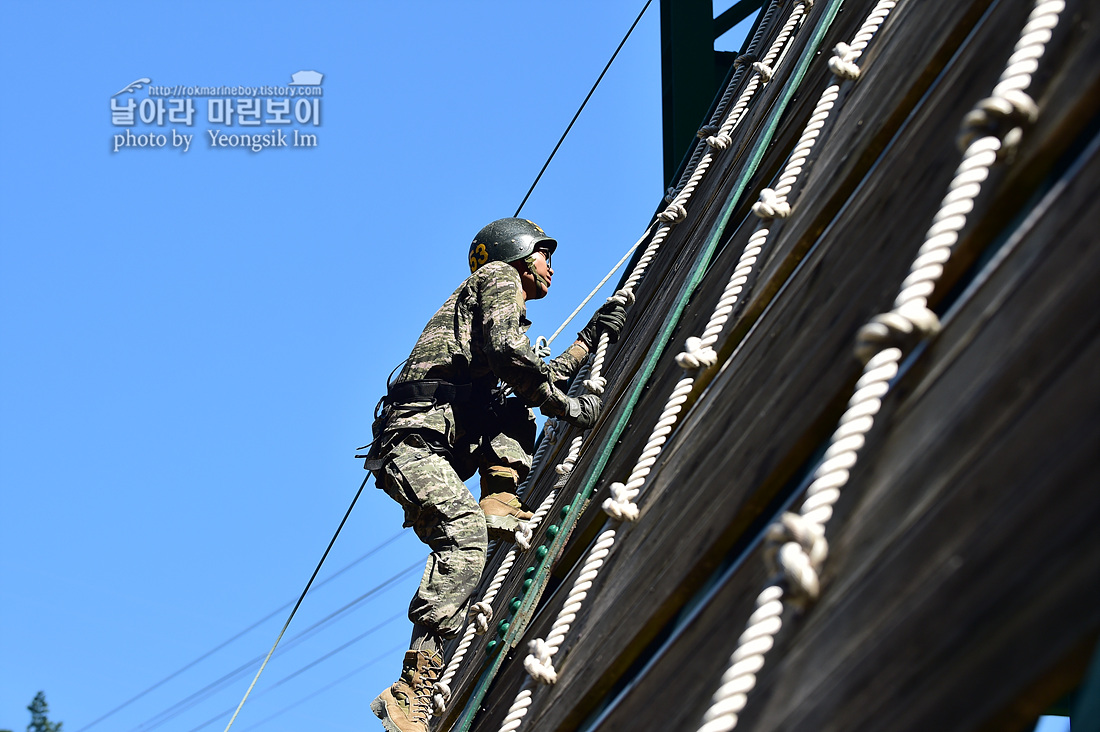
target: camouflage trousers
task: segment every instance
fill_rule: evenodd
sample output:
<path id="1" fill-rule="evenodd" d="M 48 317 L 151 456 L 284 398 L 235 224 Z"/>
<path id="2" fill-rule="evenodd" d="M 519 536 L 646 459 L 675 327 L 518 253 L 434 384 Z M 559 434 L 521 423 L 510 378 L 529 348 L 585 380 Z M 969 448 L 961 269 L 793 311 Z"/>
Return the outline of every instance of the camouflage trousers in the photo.
<path id="1" fill-rule="evenodd" d="M 486 520 L 480 506 L 459 475 L 470 477 L 477 466 L 485 476 L 487 468 L 496 465 L 512 467 L 523 481 L 529 471 L 534 437 L 534 422 L 512 420 L 513 424 L 501 426 L 510 428 L 482 438 L 476 445 L 458 447 L 445 456 L 420 433 L 410 432 L 387 435 L 383 445 L 384 461 L 382 469 L 376 472 L 376 484 L 403 507 L 406 523 L 431 550 L 419 587 L 409 606 L 409 618 L 416 625 L 424 626 L 444 639 L 452 638 L 462 631 L 471 600 L 485 566 L 487 546 Z"/>

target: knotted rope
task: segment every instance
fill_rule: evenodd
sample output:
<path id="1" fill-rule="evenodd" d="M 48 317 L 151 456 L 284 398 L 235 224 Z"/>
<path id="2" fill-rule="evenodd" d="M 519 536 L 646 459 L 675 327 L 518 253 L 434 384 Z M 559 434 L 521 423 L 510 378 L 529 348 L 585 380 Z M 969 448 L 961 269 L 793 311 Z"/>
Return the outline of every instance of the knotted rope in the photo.
<path id="1" fill-rule="evenodd" d="M 771 543 L 765 552 L 775 576 L 758 597 L 753 614 L 699 728 L 700 732 L 726 732 L 734 728 L 758 673 L 782 626 L 783 602 L 802 604 L 814 600 L 820 590 L 818 573 L 826 555 L 825 528 L 875 419 L 904 354 L 922 337 L 936 333 L 940 323 L 927 304 L 990 169 L 1007 143 L 1015 144 L 1021 136 L 1021 126 L 1038 114 L 1025 91 L 1064 8 L 1064 0 L 1037 0 L 994 93 L 966 117 L 959 140 L 965 147 L 963 158 L 891 310 L 872 319 L 858 334 L 856 352 L 865 363 L 863 372 L 797 514 L 784 514 L 768 533 Z"/>
<path id="2" fill-rule="evenodd" d="M 713 349 L 747 284 L 770 233 L 770 229 L 762 223 L 751 235 L 731 276 L 701 336 L 688 338 L 683 351 L 675 359 L 685 373 L 670 395 L 627 481 L 611 483 L 611 497 L 605 500 L 602 507 L 611 518 L 622 521 L 635 521 L 640 513 L 635 502 L 677 421 L 693 389 L 698 371 L 717 364 L 717 354 Z M 786 198 L 802 171 L 804 163 L 814 145 L 837 98 L 839 87 L 833 84 L 823 93 L 774 188 L 764 188 L 760 201 L 753 208 L 754 213 L 766 219 L 788 215 L 791 210 Z M 853 43 L 855 58 L 862 51 L 871 35 L 862 30 Z M 886 14 L 873 12 L 869 19 L 876 30 Z M 769 51 L 768 58 L 780 57 L 781 48 L 773 44 Z M 797 6 L 792 12 L 792 17 L 800 17 L 802 12 Z M 784 32 L 795 25 L 788 19 Z M 893 7 L 894 2 L 880 3 Z"/>
<path id="3" fill-rule="evenodd" d="M 558 677 L 552 659 L 566 636 L 615 541 L 616 527 L 621 520 L 637 520 L 637 507 L 629 499 L 628 489 L 612 484 L 612 501 L 620 500 L 620 509 L 587 553 L 585 560 L 546 639 L 535 639 L 529 643 L 530 652 L 523 662 L 531 678 L 544 683 L 554 683 Z M 711 163 L 713 153 L 709 152 L 702 156 L 683 189 L 666 210 L 668 214 L 658 228 L 653 241 L 667 237 L 668 226 L 686 216 L 686 204 Z M 500 732 L 511 732 L 519 727 L 531 702 L 531 689 L 525 684 L 514 701 Z M 792 19 L 784 27 L 765 60 L 779 58 L 807 4 L 800 1 L 792 11 Z M 602 364 L 602 358 L 607 346 L 607 335 L 603 334 L 596 352 L 590 382 L 599 377 Z M 644 270 L 639 265 L 616 296 L 632 299 L 634 286 Z M 705 349 L 696 349 L 694 356 L 706 362 L 710 357 Z M 739 119 L 748 101 L 743 94 L 744 103 L 730 115 L 737 114 Z M 651 242 L 642 259 L 655 252 L 655 245 Z M 737 123 L 726 120 L 730 130 Z"/>
<path id="4" fill-rule="evenodd" d="M 474 635 L 484 635 L 489 632 L 493 616 L 492 604 L 503 583 L 514 564 L 517 556 L 517 548 L 512 548 L 508 552 L 494 576 L 481 600 L 473 604 L 468 612 L 468 622 L 458 646 L 439 681 L 433 686 L 432 707 L 436 715 L 444 712 L 451 697 L 450 685 L 473 641 Z M 553 505 L 557 495 L 556 491 L 551 491 L 536 510 L 533 516 L 517 533 L 517 538 L 522 531 L 528 539 L 527 545 L 522 547 L 523 551 L 530 548 L 529 538 L 534 529 L 543 521 Z"/>
<path id="5" fill-rule="evenodd" d="M 746 54 L 737 57 L 734 62 L 734 73 L 712 115 L 708 124 L 704 125 L 696 134 L 698 141 L 695 146 L 691 157 L 676 185 L 669 188 L 665 197 L 666 202 L 671 203 L 693 173 L 708 146 L 704 140 L 717 134 L 721 129 L 719 122 L 724 118 L 727 108 L 735 90 L 739 88 L 747 67 L 757 60 L 756 53 L 766 33 L 770 32 L 778 4 L 778 0 L 771 0 L 761 19 L 749 44 Z"/>

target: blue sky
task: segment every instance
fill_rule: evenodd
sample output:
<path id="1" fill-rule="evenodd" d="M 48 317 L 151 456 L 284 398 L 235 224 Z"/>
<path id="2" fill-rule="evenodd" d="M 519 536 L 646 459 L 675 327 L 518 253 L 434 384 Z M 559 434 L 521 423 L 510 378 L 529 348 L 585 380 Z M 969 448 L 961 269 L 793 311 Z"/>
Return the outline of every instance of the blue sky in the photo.
<path id="1" fill-rule="evenodd" d="M 483 223 L 512 214 L 554 143 L 642 4 L 631 2 L 417 3 L 4 3 L 0 50 L 10 86 L 0 121 L 0 258 L 0 471 L 0 728 L 22 730 L 34 692 L 45 689 L 53 717 L 74 732 L 297 597 L 364 474 L 353 449 L 369 440 L 370 413 L 391 368 L 404 358 L 427 318 L 466 274 L 466 247 Z M 549 333 L 642 232 L 662 193 L 658 6 L 653 4 L 523 211 L 560 240 L 552 296 L 530 308 L 535 333 Z M 426 550 L 408 533 L 309 595 L 287 639 L 383 583 L 384 588 L 274 658 L 235 728 L 245 729 L 348 675 L 346 679 L 259 727 L 274 732 L 315 724 L 333 730 L 370 728 L 369 701 L 396 673 L 409 630 L 405 608 Z M 317 135 L 316 149 L 211 150 L 203 98 L 191 125 L 167 124 L 155 132 L 195 134 L 190 149 L 112 149 L 111 96 L 137 78 L 159 85 L 285 85 L 299 69 L 324 73 L 320 126 L 294 126 Z M 285 610 L 92 729 L 190 731 L 236 704 L 249 679 L 235 676 L 183 711 L 172 706 L 267 650 L 285 616 Z M 400 510 L 369 486 L 326 565 L 322 579 L 399 534 Z M 380 629 L 275 687 L 285 678 L 377 625 Z"/>

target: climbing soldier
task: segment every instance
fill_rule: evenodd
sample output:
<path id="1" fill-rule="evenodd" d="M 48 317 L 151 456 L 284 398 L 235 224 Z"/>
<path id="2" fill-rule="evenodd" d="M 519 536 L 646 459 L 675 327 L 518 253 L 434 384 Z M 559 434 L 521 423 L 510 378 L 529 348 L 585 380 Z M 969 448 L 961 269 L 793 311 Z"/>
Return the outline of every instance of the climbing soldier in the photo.
<path id="1" fill-rule="evenodd" d="M 597 343 L 601 328 L 615 341 L 626 319 L 622 305 L 604 304 L 566 352 L 546 363 L 535 353 L 527 336 L 526 302 L 546 296 L 552 278 L 551 257 L 558 243 L 529 220 L 514 218 L 496 220 L 479 231 L 468 252 L 471 274 L 430 319 L 402 370 L 375 411 L 374 438 L 366 463 L 381 488 L 404 508 L 405 522 L 432 549 L 423 577 L 408 611 L 414 625 L 410 650 L 406 653 L 400 679 L 374 699 L 370 707 L 389 732 L 427 732 L 432 687 L 443 671 L 442 644 L 460 632 L 486 560 L 487 536 L 510 542 L 522 523 L 534 515 L 515 495 L 530 469 L 536 430 L 531 406 L 583 429 L 593 427 L 601 407 L 597 396 L 569 397 L 563 390 Z M 476 502 L 463 482 L 479 472 L 482 500 Z"/>

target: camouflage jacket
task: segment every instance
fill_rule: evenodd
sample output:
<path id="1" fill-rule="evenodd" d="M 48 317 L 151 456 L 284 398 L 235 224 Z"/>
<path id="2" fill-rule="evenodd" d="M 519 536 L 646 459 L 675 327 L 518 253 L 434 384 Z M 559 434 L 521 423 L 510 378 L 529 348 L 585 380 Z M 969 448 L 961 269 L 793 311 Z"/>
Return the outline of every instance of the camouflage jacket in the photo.
<path id="1" fill-rule="evenodd" d="M 549 416 L 560 416 L 566 413 L 566 396 L 562 390 L 588 354 L 582 347 L 572 346 L 555 359 L 545 362 L 537 356 L 526 334 L 530 324 L 526 317 L 526 308 L 519 274 L 510 264 L 491 261 L 463 282 L 429 321 L 395 383 L 425 379 L 437 379 L 457 384 L 474 384 L 475 399 L 466 402 L 433 406 L 428 402 L 414 402 L 396 406 L 384 427 L 384 433 L 410 429 L 430 429 L 444 436 L 449 445 L 479 429 L 479 423 L 488 407 L 491 388 L 502 382 L 528 403 Z"/>

